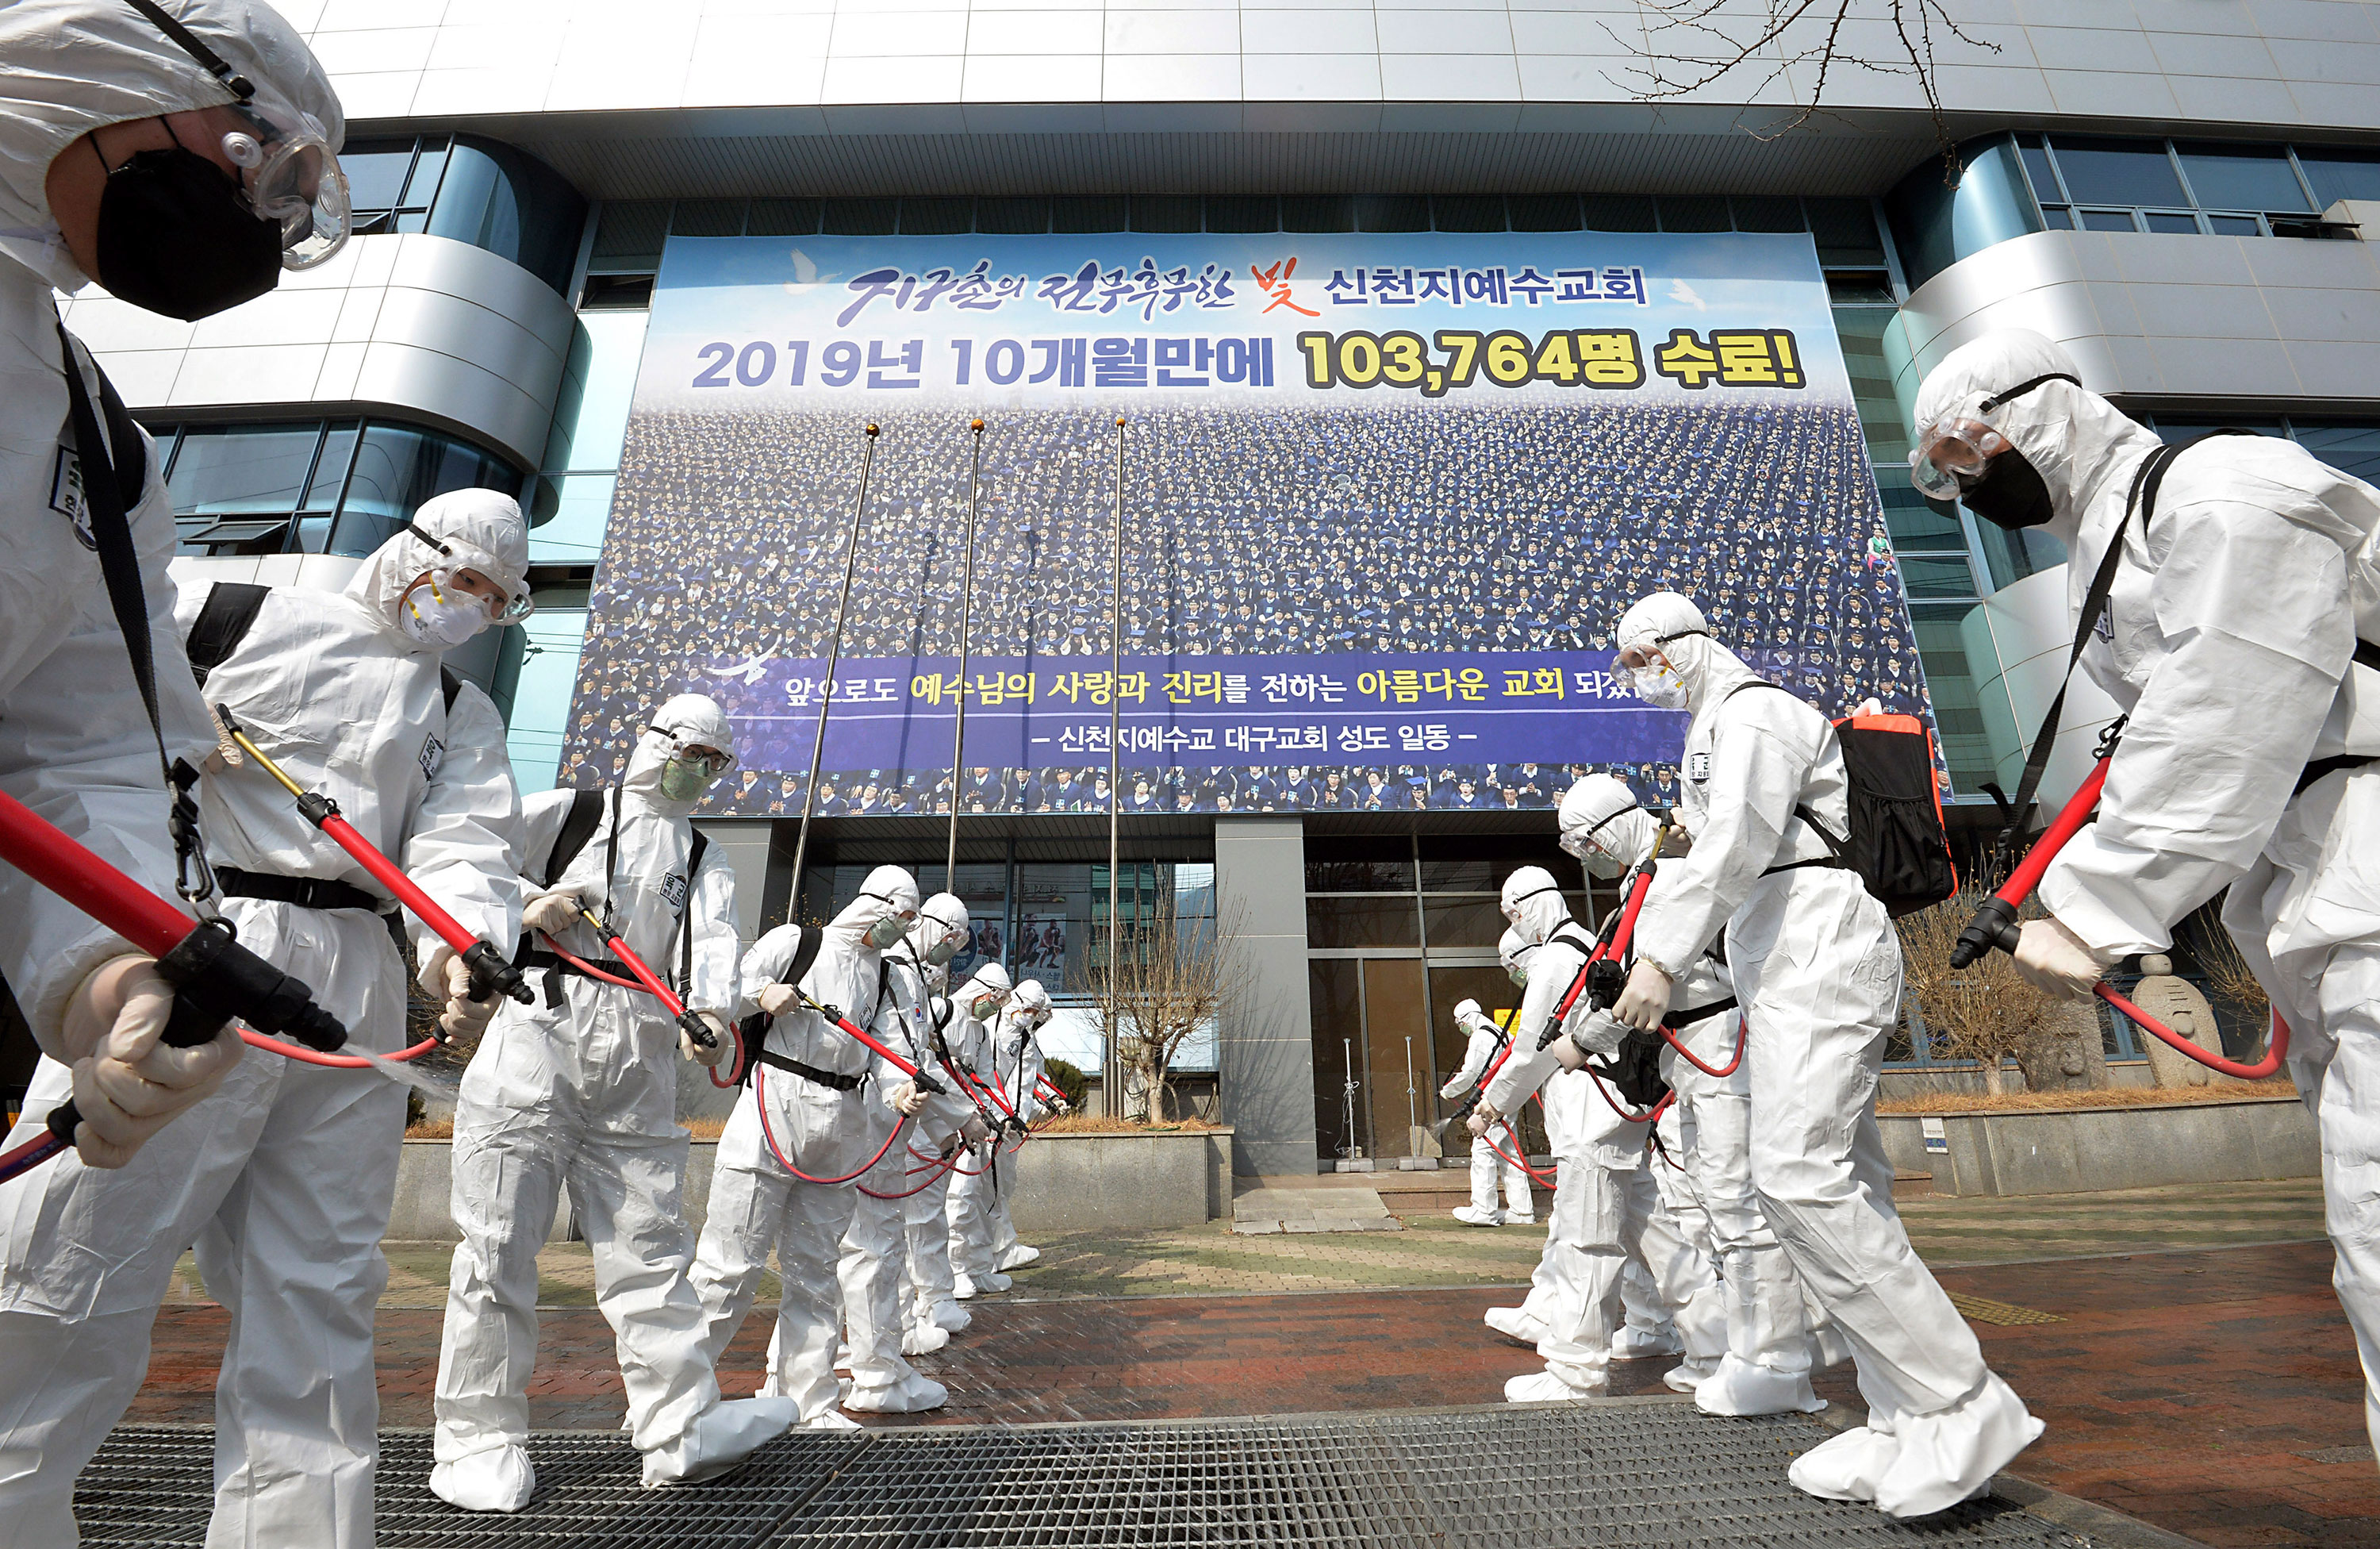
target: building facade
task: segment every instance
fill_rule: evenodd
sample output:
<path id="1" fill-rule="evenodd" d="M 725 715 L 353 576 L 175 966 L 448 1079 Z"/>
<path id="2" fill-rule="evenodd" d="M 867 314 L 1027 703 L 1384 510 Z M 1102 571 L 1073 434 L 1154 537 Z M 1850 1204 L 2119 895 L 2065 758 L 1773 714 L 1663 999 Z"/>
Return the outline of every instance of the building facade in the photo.
<path id="1" fill-rule="evenodd" d="M 816 247 L 871 238 L 1345 239 L 1444 233 L 1585 247 L 1633 235 L 1792 238 L 1822 282 L 1882 516 L 1879 573 L 1897 590 L 1940 740 L 1954 824 L 1988 831 L 2063 662 L 2063 554 L 1918 497 L 1906 480 L 1907 412 L 1926 368 L 1985 328 L 2022 324 L 2063 342 L 2093 386 L 2172 440 L 2230 424 L 2293 438 L 2353 473 L 2380 476 L 2380 7 L 2347 0 L 1998 0 L 1954 8 L 1970 36 L 1937 39 L 1937 116 L 1911 76 L 1839 70 L 1824 114 L 1776 134 L 1814 65 L 1781 55 L 1670 98 L 1647 95 L 1666 40 L 1616 3 L 987 5 L 717 0 L 664 8 L 580 0 L 286 0 L 343 94 L 359 234 L 335 260 L 229 313 L 183 325 L 87 291 L 67 312 L 160 444 L 183 529 L 182 578 L 335 585 L 424 498 L 460 486 L 502 488 L 529 510 L 538 613 L 461 664 L 504 704 L 523 790 L 545 789 L 569 763 L 589 618 L 623 583 L 603 568 L 664 262 L 718 238 Z M 967 898 L 982 950 L 1058 990 L 1087 1062 L 1111 894 L 1131 918 L 1215 921 L 1233 941 L 1234 1006 L 1184 1063 L 1213 1067 L 1243 1173 L 1298 1173 L 1335 1155 L 1406 1155 L 1460 1047 L 1450 1008 L 1466 995 L 1498 1005 L 1496 887 L 1514 864 L 1552 864 L 1585 909 L 1603 906 L 1549 842 L 1563 769 L 1514 763 L 1448 766 L 1451 800 L 1287 799 L 1259 773 L 1126 803 L 1112 880 L 1105 793 L 1038 800 L 945 759 L 942 787 L 800 823 L 792 809 L 705 823 L 736 864 L 746 932 L 832 908 L 872 863 L 898 861 Z M 2064 739 L 2051 790 L 2078 777 L 2081 736 Z M 1009 799 L 970 811 L 969 780 L 999 784 Z M 1674 774 L 1650 760 L 1636 775 L 1655 800 Z M 1877 21 L 1845 46 L 1889 51 Z M 1921 1020 L 1899 1054 L 1929 1058 Z M 2107 712 L 2070 702 L 2078 728 Z"/>

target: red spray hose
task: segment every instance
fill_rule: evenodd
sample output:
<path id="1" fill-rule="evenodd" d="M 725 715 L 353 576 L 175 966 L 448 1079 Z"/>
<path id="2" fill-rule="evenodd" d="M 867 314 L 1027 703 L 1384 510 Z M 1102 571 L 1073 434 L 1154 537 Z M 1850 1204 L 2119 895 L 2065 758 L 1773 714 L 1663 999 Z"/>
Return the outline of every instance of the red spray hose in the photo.
<path id="1" fill-rule="evenodd" d="M 1977 911 L 1961 935 L 1949 959 L 1954 968 L 1966 968 L 1994 947 L 2014 954 L 2020 938 L 2016 912 L 2037 885 L 2057 854 L 2093 816 L 2102 793 L 2113 755 L 2112 750 L 2103 756 L 2074 796 L 2016 867 L 2008 881 Z M 2103 982 L 2094 985 L 2094 994 L 2170 1047 L 2217 1073 L 2245 1080 L 2261 1080 L 2276 1075 L 2286 1063 L 2290 1030 L 2276 1007 L 2271 1013 L 2272 1030 L 2265 1056 L 2254 1065 L 2245 1065 L 2208 1052 L 2178 1034 Z"/>
<path id="2" fill-rule="evenodd" d="M 188 1047 L 209 1042 L 225 1022 L 237 1017 L 268 1032 L 287 1032 L 316 1050 L 335 1050 L 346 1041 L 346 1029 L 311 1000 L 310 989 L 237 944 L 226 921 L 197 921 L 6 794 L 0 792 L 0 858 L 156 960 L 159 973 L 176 986 L 175 1004 L 160 1040 L 172 1046 Z M 52 1110 L 43 1135 L 0 1154 L 0 1182 L 69 1149 L 80 1116 L 70 1099 Z"/>
<path id="3" fill-rule="evenodd" d="M 1740 1014 L 1738 1042 L 1734 1056 L 1725 1067 L 1715 1068 L 1704 1063 L 1676 1036 L 1672 1029 L 1664 1023 L 1658 1031 L 1673 1050 L 1699 1071 L 1715 1078 L 1725 1078 L 1733 1074 L 1741 1065 L 1748 1041 L 1748 1018 Z"/>

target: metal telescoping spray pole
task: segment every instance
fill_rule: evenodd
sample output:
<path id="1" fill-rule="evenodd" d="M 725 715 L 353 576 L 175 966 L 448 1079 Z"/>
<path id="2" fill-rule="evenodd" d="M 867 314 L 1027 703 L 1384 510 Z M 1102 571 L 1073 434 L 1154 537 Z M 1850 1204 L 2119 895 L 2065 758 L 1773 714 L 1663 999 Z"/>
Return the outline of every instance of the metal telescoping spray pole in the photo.
<path id="1" fill-rule="evenodd" d="M 1122 1079 L 1115 1067 L 1120 1053 L 1117 995 L 1120 941 L 1120 738 L 1123 481 L 1125 416 L 1116 417 L 1116 460 L 1113 514 L 1113 549 L 1111 633 L 1111 647 L 1110 766 L 1110 913 L 1108 956 L 1108 1014 L 1104 1034 L 1103 1063 L 1111 1077 L 1102 1083 L 1110 1116 L 1121 1116 Z"/>
<path id="2" fill-rule="evenodd" d="M 959 684 L 951 778 L 951 806 L 944 888 L 955 895 L 955 854 L 961 800 L 962 759 L 967 700 L 973 574 L 976 551 L 977 515 L 980 491 L 980 456 L 985 421 L 979 417 L 969 421 L 972 437 L 971 487 L 965 531 L 962 614 L 958 662 Z"/>
<path id="3" fill-rule="evenodd" d="M 820 693 L 820 707 L 794 861 L 791 915 L 797 914 L 806 860 L 807 842 L 814 811 L 834 679 L 856 568 L 856 544 L 863 520 L 874 450 L 880 428 L 873 422 L 866 424 L 863 460 L 847 536 L 845 566 L 828 660 Z"/>

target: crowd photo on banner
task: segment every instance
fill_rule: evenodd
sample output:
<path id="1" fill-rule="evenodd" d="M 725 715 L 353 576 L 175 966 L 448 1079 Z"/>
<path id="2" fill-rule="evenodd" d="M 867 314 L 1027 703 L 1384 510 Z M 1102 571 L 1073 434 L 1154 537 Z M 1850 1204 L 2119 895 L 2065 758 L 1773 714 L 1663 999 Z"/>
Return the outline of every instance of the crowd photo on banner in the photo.
<path id="1" fill-rule="evenodd" d="M 1640 1360 L 1678 1402 L 1594 1410 L 1757 1441 L 1767 1482 L 1900 1520 L 1975 1503 L 2045 1431 L 1910 1238 L 1876 1112 L 1884 1055 L 1911 1003 L 1899 916 L 1960 900 L 1959 969 L 2002 952 L 2027 983 L 2095 1017 L 2102 1001 L 2209 1070 L 2292 1080 L 2320 1135 L 2321 1189 L 2373 1437 L 2380 1410 L 2380 493 L 2284 438 L 2236 433 L 2170 446 L 2092 387 L 2075 351 L 2028 329 L 1976 326 L 1921 372 L 1906 479 L 1927 500 L 2064 546 L 2058 688 L 2004 811 L 2006 878 L 1959 876 L 1931 698 L 1815 251 L 1804 233 L 1336 234 L 1251 235 L 688 238 L 665 255 L 557 770 L 516 771 L 498 701 L 462 668 L 540 612 L 533 510 L 487 487 L 423 500 L 330 586 L 173 564 L 177 531 L 162 457 L 59 302 L 100 286 L 110 306 L 193 323 L 261 298 L 347 249 L 346 111 L 303 35 L 261 0 L 10 0 L 0 31 L 0 981 L 34 1070 L 0 1154 L 0 1549 L 75 1545 L 85 1514 L 149 1488 L 121 1443 L 187 1252 L 220 1313 L 167 1324 L 216 1360 L 209 1515 L 173 1542 L 368 1549 L 397 1489 L 454 1534 L 542 1506 L 595 1533 L 624 1503 L 727 1478 L 792 1433 L 836 1437 L 888 1414 L 976 1420 L 952 1386 L 1024 1382 L 986 1311 L 1038 1262 L 1018 1156 L 1053 1124 L 1156 1143 L 1164 1080 L 1123 1069 L 1123 866 L 1196 903 L 1139 966 L 1155 973 L 1230 932 L 1224 836 L 1239 813 L 1374 815 L 1309 827 L 1499 866 L 1471 997 L 1448 1008 L 1441 1147 L 1468 1167 L 1465 1228 L 1543 1227 L 1528 1292 L 1462 1336 L 1527 1347 L 1511 1405 L 1592 1405 Z M 381 1391 L 399 1377 L 379 1315 L 416 1092 L 452 1110 L 429 1192 L 452 1228 L 426 1434 L 382 1454 Z M 2272 1016 L 2240 1061 L 2176 1033 L 2109 982 L 2214 901 Z M 1296 986 L 1279 1027 L 1209 994 L 1170 1036 L 1291 1051 L 1217 1080 L 1220 1112 L 1288 1108 L 1306 1147 L 1308 942 L 1273 933 Z M 552 1255 L 584 1245 L 618 1497 L 531 1422 L 587 1360 L 540 1336 Z M 991 847 L 1106 837 L 1106 915 L 1045 876 L 971 915 L 962 824 Z M 2043 785 L 2069 687 L 2115 703 L 2071 796 Z M 1052 1045 L 1105 1015 L 1099 1099 Z M 1213 865 L 1130 860 L 1123 835 L 1198 835 Z M 1826 1410 L 1821 1382 L 1859 1414 L 1827 1435 L 1740 1422 Z M 856 1449 L 780 1504 L 759 1486 L 766 1538 L 838 1478 Z M 1268 905 L 1300 909 L 1297 836 Z M 699 1167 L 686 1122 L 723 1115 Z M 1985 1506 L 1921 1533 L 1985 1531 Z M 1227 1160 L 1196 1173 L 1231 1209 Z M 1382 911 L 1423 916 L 1413 881 Z"/>

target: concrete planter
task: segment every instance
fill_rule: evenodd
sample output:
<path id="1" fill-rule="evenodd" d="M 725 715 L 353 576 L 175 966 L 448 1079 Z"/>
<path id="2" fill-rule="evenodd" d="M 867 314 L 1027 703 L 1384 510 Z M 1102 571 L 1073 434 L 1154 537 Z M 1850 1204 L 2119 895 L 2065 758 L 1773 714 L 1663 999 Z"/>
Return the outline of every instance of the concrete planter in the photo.
<path id="1" fill-rule="evenodd" d="M 2314 1176 L 2320 1171 L 2317 1127 L 2300 1101 L 2252 1098 L 2236 1101 L 2053 1111 L 1939 1116 L 1948 1150 L 1927 1152 L 1921 1116 L 1880 1116 L 1886 1150 L 1897 1172 L 1931 1172 L 1935 1194 L 2030 1195 Z"/>
<path id="2" fill-rule="evenodd" d="M 1135 1134 L 1050 1134 L 1038 1136 L 1018 1152 L 1012 1214 L 1021 1231 L 1129 1230 L 1198 1225 L 1231 1212 L 1230 1128 L 1210 1130 Z M 451 1144 L 443 1140 L 407 1140 L 403 1146 L 388 1236 L 391 1240 L 455 1241 L 460 1238 L 451 1214 Z M 685 1189 L 686 1216 L 698 1234 L 704 1224 L 717 1151 L 716 1140 L 691 1141 Z M 548 1241 L 567 1240 L 571 1210 L 566 1189 Z"/>

